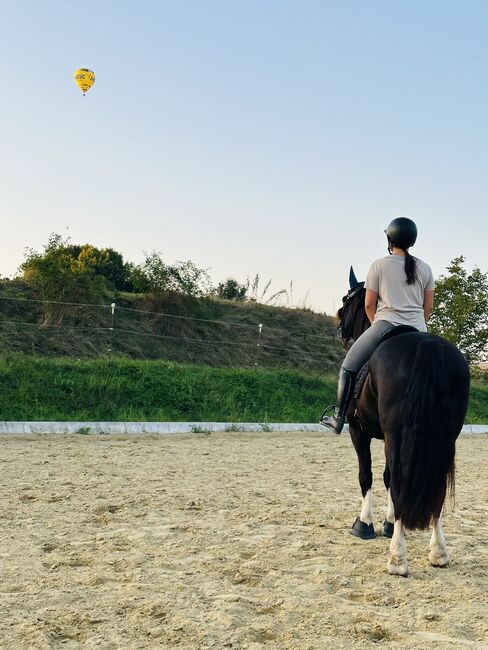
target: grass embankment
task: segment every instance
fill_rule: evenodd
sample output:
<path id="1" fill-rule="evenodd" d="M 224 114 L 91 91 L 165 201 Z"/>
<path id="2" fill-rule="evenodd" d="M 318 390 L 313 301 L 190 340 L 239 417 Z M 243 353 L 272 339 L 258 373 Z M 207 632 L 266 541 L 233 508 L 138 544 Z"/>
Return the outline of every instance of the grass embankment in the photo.
<path id="1" fill-rule="evenodd" d="M 0 420 L 7 420 L 206 421 L 254 421 L 258 422 L 275 421 L 317 421 L 325 401 L 332 402 L 335 389 L 335 378 L 318 378 L 295 371 L 279 371 L 221 368 L 185 365 L 164 361 L 115 360 L 109 365 L 106 360 L 84 360 L 80 361 L 12 355 L 0 359 Z"/>
<path id="2" fill-rule="evenodd" d="M 89 305 L 39 303 L 31 300 L 36 297 L 25 284 L 12 281 L 0 281 L 0 355 L 16 352 L 47 357 L 97 358 L 107 354 L 112 324 L 111 303 L 116 302 L 113 335 L 110 346 L 115 354 L 134 359 L 163 359 L 179 363 L 221 367 L 260 367 L 278 369 L 295 369 L 316 375 L 328 367 L 338 369 L 344 352 L 337 338 L 333 318 L 307 310 L 268 306 L 252 301 L 236 302 L 211 298 L 193 298 L 177 294 L 167 294 L 156 299 L 142 294 L 104 294 L 99 304 Z"/>
<path id="3" fill-rule="evenodd" d="M 75 360 L 31 357 L 17 354 L 0 358 L 0 420 L 173 421 L 280 422 L 317 422 L 324 404 L 334 402 L 336 382 L 335 375 L 319 378 L 296 371 L 235 369 L 185 365 L 164 361 L 143 361 L 116 359 L 109 365 L 106 360 Z M 467 419 L 470 423 L 488 423 L 488 385 L 474 384 L 472 388 L 470 408 Z"/>

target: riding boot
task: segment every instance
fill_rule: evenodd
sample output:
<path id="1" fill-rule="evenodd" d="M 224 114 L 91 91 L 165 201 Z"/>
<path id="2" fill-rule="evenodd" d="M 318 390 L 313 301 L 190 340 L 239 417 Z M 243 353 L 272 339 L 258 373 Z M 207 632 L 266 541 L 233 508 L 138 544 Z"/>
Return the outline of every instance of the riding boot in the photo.
<path id="1" fill-rule="evenodd" d="M 345 416 L 352 396 L 354 382 L 356 373 L 341 368 L 338 385 L 337 400 L 333 416 L 326 416 L 325 411 L 320 420 L 321 425 L 331 428 L 336 434 L 340 434 L 344 425 Z"/>

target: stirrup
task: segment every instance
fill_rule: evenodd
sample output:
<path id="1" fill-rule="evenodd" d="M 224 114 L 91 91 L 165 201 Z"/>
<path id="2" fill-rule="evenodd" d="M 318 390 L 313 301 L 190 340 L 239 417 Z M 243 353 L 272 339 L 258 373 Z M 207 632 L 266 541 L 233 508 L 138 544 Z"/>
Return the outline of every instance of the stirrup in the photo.
<path id="1" fill-rule="evenodd" d="M 323 412 L 319 420 L 320 423 L 327 414 L 330 411 L 334 412 L 336 407 L 336 405 L 334 404 L 330 404 L 332 405 L 327 406 Z"/>
<path id="2" fill-rule="evenodd" d="M 319 424 L 330 431 L 334 432 L 336 435 L 340 435 L 343 429 L 344 425 L 344 421 L 339 418 L 333 417 L 323 417 L 319 422 Z"/>
<path id="3" fill-rule="evenodd" d="M 336 435 L 340 435 L 343 427 L 344 421 L 341 423 L 340 418 L 337 417 L 336 412 L 336 407 L 333 405 L 326 408 L 319 421 L 319 424 L 323 426 L 329 430 L 334 432 Z M 331 410 L 333 408 L 333 412 L 331 416 L 326 416 L 327 411 Z M 330 420 L 334 421 L 333 425 Z"/>

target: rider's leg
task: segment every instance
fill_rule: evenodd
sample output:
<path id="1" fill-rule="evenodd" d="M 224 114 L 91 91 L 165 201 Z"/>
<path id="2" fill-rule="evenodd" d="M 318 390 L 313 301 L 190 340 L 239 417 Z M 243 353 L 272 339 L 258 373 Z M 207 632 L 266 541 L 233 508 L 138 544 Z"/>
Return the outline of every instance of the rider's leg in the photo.
<path id="1" fill-rule="evenodd" d="M 336 405 L 332 416 L 327 416 L 323 414 L 320 420 L 320 424 L 333 430 L 338 434 L 340 434 L 344 425 L 345 415 L 352 395 L 354 380 L 356 373 L 347 369 L 342 364 L 340 371 L 337 392 Z"/>
<path id="2" fill-rule="evenodd" d="M 346 414 L 352 395 L 355 376 L 360 369 L 370 357 L 378 345 L 383 335 L 395 326 L 386 321 L 377 321 L 360 336 L 351 347 L 345 357 L 340 370 L 336 404 L 333 416 L 327 416 L 323 415 L 320 420 L 320 424 L 333 430 L 339 435 L 342 430 Z"/>

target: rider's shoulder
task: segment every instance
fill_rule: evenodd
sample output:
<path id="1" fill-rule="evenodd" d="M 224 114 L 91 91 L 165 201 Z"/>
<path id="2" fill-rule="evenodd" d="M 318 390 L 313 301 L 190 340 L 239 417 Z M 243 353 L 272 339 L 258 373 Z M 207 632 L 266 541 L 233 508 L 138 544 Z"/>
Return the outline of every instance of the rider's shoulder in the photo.
<path id="1" fill-rule="evenodd" d="M 382 259 L 384 258 L 380 258 L 375 260 L 370 265 L 368 274 L 373 274 L 378 272 L 381 267 Z"/>
<path id="2" fill-rule="evenodd" d="M 379 267 L 381 267 L 391 263 L 393 260 L 393 256 L 388 255 L 383 257 L 382 257 L 375 260 L 372 264 L 372 266 Z"/>
<path id="3" fill-rule="evenodd" d="M 417 265 L 429 271 L 431 271 L 431 268 L 429 264 L 423 260 L 417 257 L 414 257 L 415 260 Z"/>
<path id="4" fill-rule="evenodd" d="M 369 271 L 370 274 L 374 274 L 379 272 L 384 268 L 385 264 L 388 264 L 388 257 L 385 257 L 379 258 L 373 261 L 370 266 Z"/>

